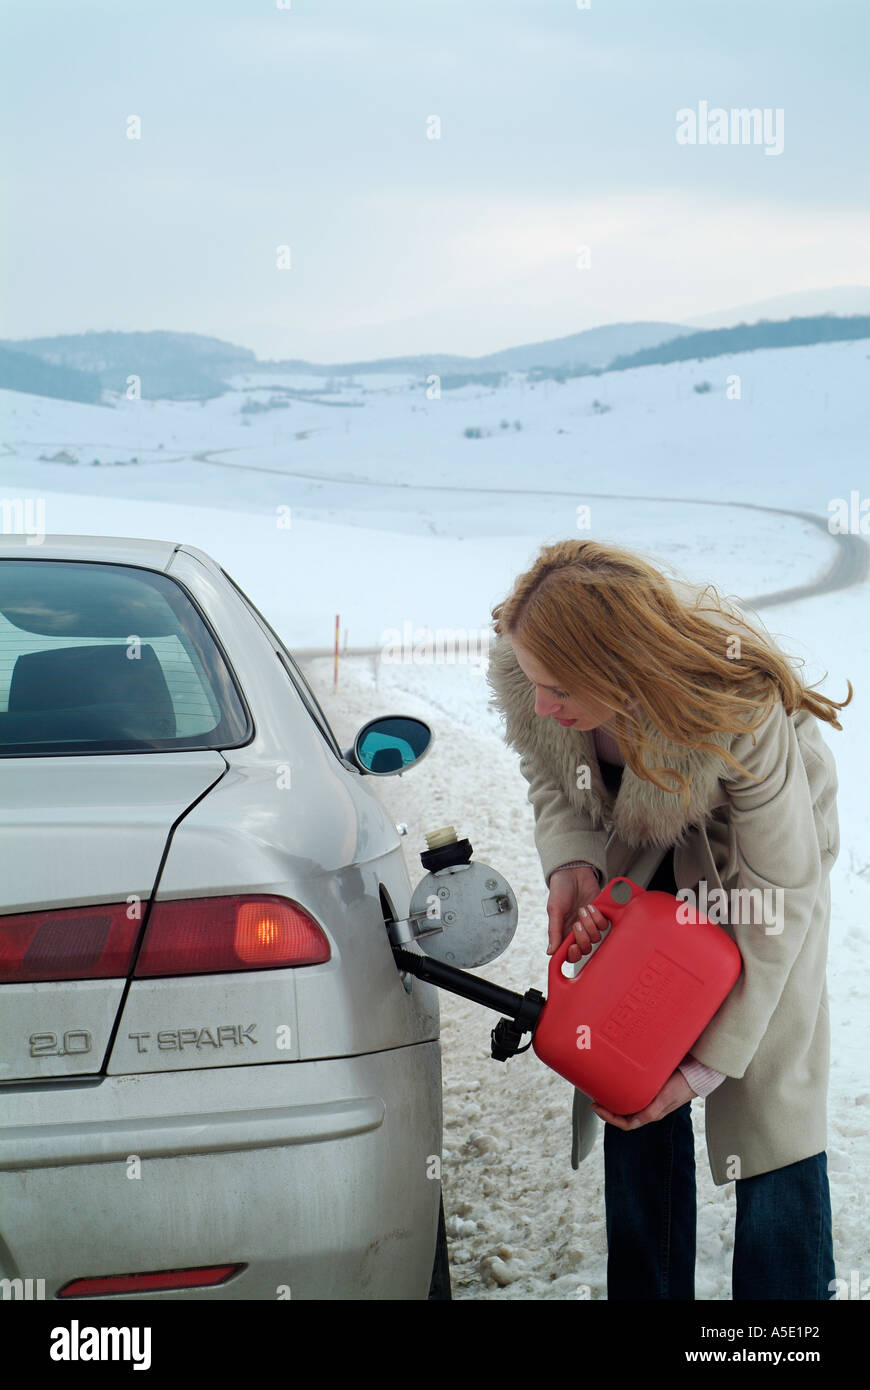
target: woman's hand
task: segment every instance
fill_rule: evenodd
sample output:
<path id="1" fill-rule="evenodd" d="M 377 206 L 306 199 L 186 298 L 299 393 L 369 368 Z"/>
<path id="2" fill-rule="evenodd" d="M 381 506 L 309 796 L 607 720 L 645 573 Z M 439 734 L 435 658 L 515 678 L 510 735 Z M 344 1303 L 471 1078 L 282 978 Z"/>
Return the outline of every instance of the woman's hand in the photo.
<path id="1" fill-rule="evenodd" d="M 548 955 L 555 954 L 566 935 L 573 930 L 575 941 L 568 949 L 566 959 L 573 964 L 579 961 L 581 955 L 588 955 L 594 942 L 599 941 L 603 932 L 611 923 L 598 909 L 587 906 L 601 893 L 596 875 L 592 869 L 583 866 L 555 869 L 550 876 L 550 887 L 548 903 Z"/>
<path id="2" fill-rule="evenodd" d="M 603 1120 L 625 1130 L 630 1130 L 658 1120 L 696 1096 L 695 1092 L 681 1071 L 677 1068 L 659 1093 L 644 1110 L 631 1115 L 623 1116 L 616 1115 L 593 1103 L 590 1108 Z"/>

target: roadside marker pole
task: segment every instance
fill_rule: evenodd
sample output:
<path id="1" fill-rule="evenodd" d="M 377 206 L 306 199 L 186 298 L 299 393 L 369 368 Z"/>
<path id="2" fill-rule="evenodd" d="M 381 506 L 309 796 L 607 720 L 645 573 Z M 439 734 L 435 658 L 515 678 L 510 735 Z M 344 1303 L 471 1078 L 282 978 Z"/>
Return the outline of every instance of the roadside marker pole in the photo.
<path id="1" fill-rule="evenodd" d="M 337 688 L 338 680 L 339 644 L 340 615 L 336 613 L 335 622 L 334 655 L 334 692 Z"/>

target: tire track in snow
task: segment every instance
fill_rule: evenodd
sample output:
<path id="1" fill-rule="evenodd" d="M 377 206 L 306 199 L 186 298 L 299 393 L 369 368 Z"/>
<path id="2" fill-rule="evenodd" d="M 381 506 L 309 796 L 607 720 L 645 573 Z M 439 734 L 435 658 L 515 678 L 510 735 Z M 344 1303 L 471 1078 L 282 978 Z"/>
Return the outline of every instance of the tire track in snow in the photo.
<path id="1" fill-rule="evenodd" d="M 836 550 L 829 567 L 822 574 L 803 584 L 741 600 L 744 606 L 760 609 L 835 592 L 864 582 L 870 571 L 870 547 L 860 534 L 831 532 L 828 520 L 810 511 L 792 508 L 783 508 L 750 502 L 679 496 L 643 495 L 584 491 L 584 498 L 655 503 L 740 508 L 796 519 L 814 525 L 835 543 Z M 231 450 L 213 450 L 195 454 L 195 460 L 216 467 L 271 474 L 306 481 L 329 483 L 343 488 L 352 487 L 400 490 L 405 493 L 412 492 L 494 497 L 523 496 L 534 498 L 577 498 L 576 490 L 477 486 L 383 481 L 346 477 L 340 475 L 276 468 L 263 465 L 250 465 L 215 459 L 214 454 Z M 297 655 L 315 656 L 330 652 L 332 648 L 295 648 Z M 351 647 L 347 653 L 370 654 L 381 649 L 374 647 Z"/>

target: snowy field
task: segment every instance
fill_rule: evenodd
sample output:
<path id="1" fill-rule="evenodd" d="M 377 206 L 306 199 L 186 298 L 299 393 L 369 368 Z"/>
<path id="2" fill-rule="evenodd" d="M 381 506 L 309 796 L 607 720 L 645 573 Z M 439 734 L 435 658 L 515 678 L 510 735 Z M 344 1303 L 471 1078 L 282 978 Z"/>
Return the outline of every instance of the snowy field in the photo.
<path id="1" fill-rule="evenodd" d="M 517 377 L 497 391 L 468 387 L 431 402 L 419 385 L 395 377 L 359 378 L 330 397 L 243 416 L 244 399 L 271 400 L 271 379 L 252 397 L 242 389 L 206 404 L 122 402 L 115 411 L 0 391 L 0 494 L 6 519 L 17 501 L 42 504 L 47 532 L 158 537 L 199 545 L 222 563 L 294 648 L 329 648 L 337 612 L 350 647 L 378 646 L 389 628 L 489 630 L 490 610 L 545 542 L 580 534 L 621 543 L 745 600 L 818 579 L 835 559 L 836 541 L 798 512 L 826 519 L 831 500 L 865 488 L 870 343 L 859 342 L 745 355 L 534 386 Z M 571 1087 L 528 1053 L 502 1064 L 488 1056 L 493 1013 L 443 994 L 444 1188 L 456 1298 L 606 1297 L 602 1137 L 576 1173 L 570 1167 Z M 343 656 L 335 691 L 330 657 L 307 657 L 305 667 L 343 745 L 375 713 L 419 713 L 435 728 L 434 749 L 409 775 L 375 784 L 391 815 L 409 825 L 404 848 L 412 881 L 418 881 L 425 831 L 450 823 L 510 879 L 520 905 L 520 926 L 506 954 L 479 972 L 513 989 L 546 988 L 546 891 L 533 841 L 533 816 L 516 756 L 504 744 L 481 664 L 385 663 L 372 654 Z M 870 1015 L 870 814 L 867 803 L 868 583 L 758 610 L 789 654 L 805 659 L 804 679 L 839 701 L 850 677 L 856 697 L 842 715 L 844 732 L 820 726 L 838 759 L 842 849 L 832 874 L 833 904 L 828 974 L 833 1028 L 828 1156 L 838 1276 L 870 1274 L 868 1174 Z M 729 1299 L 735 1188 L 712 1185 L 703 1137 L 704 1105 L 693 1104 L 698 1180 L 697 1299 Z M 726 377 L 740 375 L 742 399 L 726 398 Z M 321 389 L 323 382 L 280 378 L 294 388 Z M 589 530 L 578 531 L 578 506 L 589 505 Z M 469 440 L 466 427 L 491 432 Z"/>
<path id="2" fill-rule="evenodd" d="M 352 647 L 378 643 L 383 628 L 410 618 L 417 624 L 485 627 L 491 604 L 543 541 L 578 533 L 578 505 L 590 507 L 591 534 L 653 552 L 747 597 L 789 585 L 825 566 L 826 538 L 804 521 L 757 508 L 804 509 L 826 519 L 831 498 L 845 497 L 867 477 L 866 445 L 870 430 L 870 341 L 737 355 L 536 385 L 514 375 L 499 391 L 470 386 L 427 400 L 425 385 L 379 374 L 318 401 L 291 399 L 289 407 L 248 415 L 240 407 L 253 399 L 267 404 L 274 391 L 232 392 L 204 404 L 120 400 L 115 410 L 0 391 L 0 497 L 43 497 L 49 532 L 106 530 L 189 540 L 234 562 L 234 575 L 293 644 L 329 647 L 337 611 Z M 141 504 L 169 501 L 178 509 L 174 520 Z M 300 390 L 310 379 L 282 376 L 273 380 Z M 74 514 L 56 494 L 73 494 L 81 500 Z M 728 399 L 727 383 L 739 376 L 740 399 Z M 466 439 L 466 427 L 491 433 Z M 108 500 L 123 504 L 105 517 Z"/>

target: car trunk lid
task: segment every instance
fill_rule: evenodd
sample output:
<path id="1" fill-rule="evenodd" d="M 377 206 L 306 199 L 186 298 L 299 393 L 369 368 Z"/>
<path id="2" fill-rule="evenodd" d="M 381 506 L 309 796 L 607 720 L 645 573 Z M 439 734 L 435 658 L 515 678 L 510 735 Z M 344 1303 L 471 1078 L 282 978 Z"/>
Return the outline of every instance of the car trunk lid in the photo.
<path id="1" fill-rule="evenodd" d="M 102 1067 L 126 988 L 127 970 L 107 978 L 88 978 L 85 966 L 76 978 L 50 978 L 53 958 L 61 948 L 69 909 L 68 930 L 103 931 L 107 914 L 94 913 L 92 920 L 80 909 L 118 903 L 116 917 L 129 923 L 127 939 L 138 938 L 170 835 L 175 824 L 226 772 L 226 760 L 215 749 L 182 752 L 12 758 L 4 760 L 0 785 L 0 839 L 4 869 L 0 883 L 0 962 L 7 966 L 0 988 L 0 1082 L 98 1073 Z M 13 918 L 51 912 L 51 928 L 34 938 L 21 957 L 22 926 L 12 927 Z M 68 963 L 58 973 L 76 972 Z"/>

